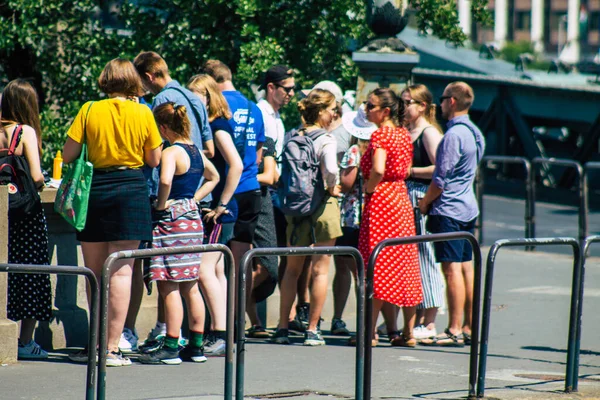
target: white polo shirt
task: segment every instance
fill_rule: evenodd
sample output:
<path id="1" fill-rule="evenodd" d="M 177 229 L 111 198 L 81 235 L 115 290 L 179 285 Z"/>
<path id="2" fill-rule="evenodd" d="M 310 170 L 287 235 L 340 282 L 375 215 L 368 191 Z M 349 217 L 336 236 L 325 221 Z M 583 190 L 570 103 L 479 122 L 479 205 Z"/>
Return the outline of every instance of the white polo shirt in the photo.
<path id="1" fill-rule="evenodd" d="M 265 131 L 265 135 L 273 139 L 275 142 L 276 157 L 278 161 L 282 154 L 285 134 L 285 129 L 279 113 L 275 111 L 271 105 L 265 99 L 261 99 L 257 104 L 262 113 L 263 117 Z M 279 161 L 277 167 L 278 173 L 282 173 Z"/>

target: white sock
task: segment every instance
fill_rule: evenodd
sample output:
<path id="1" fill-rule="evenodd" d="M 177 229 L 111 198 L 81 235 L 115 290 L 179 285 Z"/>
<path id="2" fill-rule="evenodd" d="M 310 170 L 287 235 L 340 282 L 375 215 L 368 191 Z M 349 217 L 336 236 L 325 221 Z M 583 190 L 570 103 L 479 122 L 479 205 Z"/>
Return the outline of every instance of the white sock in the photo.
<path id="1" fill-rule="evenodd" d="M 153 330 L 155 332 L 159 332 L 159 334 L 167 335 L 166 334 L 166 323 L 160 322 L 157 321 L 157 322 Z"/>

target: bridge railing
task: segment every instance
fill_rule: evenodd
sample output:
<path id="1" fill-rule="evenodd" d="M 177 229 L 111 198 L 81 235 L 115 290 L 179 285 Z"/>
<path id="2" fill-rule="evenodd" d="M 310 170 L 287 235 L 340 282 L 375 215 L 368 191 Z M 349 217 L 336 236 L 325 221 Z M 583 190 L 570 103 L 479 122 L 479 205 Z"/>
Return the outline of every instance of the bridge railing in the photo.
<path id="1" fill-rule="evenodd" d="M 476 230 L 479 243 L 483 243 L 483 222 L 484 216 L 483 197 L 485 186 L 485 172 L 489 167 L 489 163 L 505 165 L 521 165 L 525 173 L 524 181 L 525 185 L 525 210 L 524 215 L 525 233 L 525 237 L 529 238 L 534 236 L 534 220 L 532 215 L 531 188 L 532 184 L 531 167 L 531 163 L 525 157 L 495 156 L 491 155 L 483 157 L 479 165 L 476 177 L 476 195 L 480 213 L 476 223 Z"/>
<path id="2" fill-rule="evenodd" d="M 477 234 L 480 243 L 483 243 L 483 232 L 484 204 L 483 197 L 485 189 L 485 183 L 484 172 L 489 168 L 488 163 L 522 165 L 527 174 L 524 181 L 526 190 L 524 224 L 525 238 L 536 238 L 537 219 L 536 221 L 537 177 L 539 169 L 549 170 L 553 165 L 573 169 L 576 175 L 576 190 L 578 202 L 578 239 L 582 245 L 589 232 L 589 223 L 590 201 L 589 188 L 591 171 L 600 170 L 600 162 L 588 162 L 583 167 L 576 160 L 536 157 L 530 161 L 523 157 L 493 156 L 485 156 L 479 166 L 475 183 L 476 195 L 480 211 L 480 215 L 476 224 Z M 525 250 L 534 250 L 534 245 L 527 245 Z"/>

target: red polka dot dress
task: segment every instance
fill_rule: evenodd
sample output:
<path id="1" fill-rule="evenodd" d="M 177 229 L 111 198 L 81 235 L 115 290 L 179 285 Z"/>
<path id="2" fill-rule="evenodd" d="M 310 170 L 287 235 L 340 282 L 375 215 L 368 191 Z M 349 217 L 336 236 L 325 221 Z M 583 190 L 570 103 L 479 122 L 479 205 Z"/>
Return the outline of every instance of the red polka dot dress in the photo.
<path id="1" fill-rule="evenodd" d="M 372 195 L 367 196 L 360 228 L 359 249 L 366 263 L 376 245 L 384 239 L 411 236 L 415 235 L 414 214 L 409 198 L 405 182 L 412 159 L 413 148 L 409 132 L 404 128 L 393 128 L 384 126 L 373 133 L 369 146 L 360 163 L 365 181 L 369 179 L 373 163 L 372 155 L 378 147 L 386 150 L 386 160 L 384 177 Z M 422 302 L 422 289 L 417 244 L 389 247 L 381 251 L 376 262 L 374 272 L 374 297 L 401 307 L 415 306 Z"/>

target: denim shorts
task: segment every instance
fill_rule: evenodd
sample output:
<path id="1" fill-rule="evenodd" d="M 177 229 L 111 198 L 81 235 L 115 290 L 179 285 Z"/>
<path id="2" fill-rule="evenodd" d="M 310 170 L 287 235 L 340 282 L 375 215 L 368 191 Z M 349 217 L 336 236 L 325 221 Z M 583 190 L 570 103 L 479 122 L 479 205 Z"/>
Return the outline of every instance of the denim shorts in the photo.
<path id="1" fill-rule="evenodd" d="M 436 260 L 438 262 L 466 262 L 472 260 L 472 247 L 469 241 L 465 240 L 451 240 L 453 241 L 437 242 L 433 243 Z M 434 233 L 467 232 L 474 233 L 475 223 L 476 219 L 466 222 L 459 221 L 450 217 L 438 215 L 429 215 L 427 221 L 427 231 Z"/>

